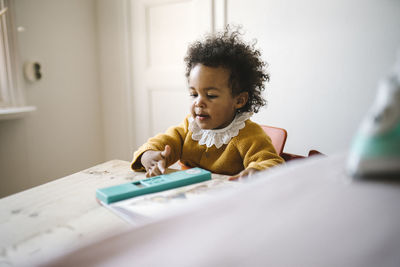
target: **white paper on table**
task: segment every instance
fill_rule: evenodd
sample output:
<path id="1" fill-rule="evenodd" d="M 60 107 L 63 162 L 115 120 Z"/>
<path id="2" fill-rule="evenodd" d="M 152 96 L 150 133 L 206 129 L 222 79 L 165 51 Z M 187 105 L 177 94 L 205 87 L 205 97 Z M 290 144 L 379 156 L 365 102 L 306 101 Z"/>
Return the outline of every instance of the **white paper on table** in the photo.
<path id="1" fill-rule="evenodd" d="M 142 225 L 156 219 L 169 216 L 195 205 L 200 205 L 205 201 L 212 199 L 219 191 L 236 188 L 241 184 L 223 179 L 212 179 L 212 180 L 181 187 L 156 193 L 144 195 L 109 204 L 101 202 L 102 205 L 109 209 L 114 213 L 135 226 Z"/>

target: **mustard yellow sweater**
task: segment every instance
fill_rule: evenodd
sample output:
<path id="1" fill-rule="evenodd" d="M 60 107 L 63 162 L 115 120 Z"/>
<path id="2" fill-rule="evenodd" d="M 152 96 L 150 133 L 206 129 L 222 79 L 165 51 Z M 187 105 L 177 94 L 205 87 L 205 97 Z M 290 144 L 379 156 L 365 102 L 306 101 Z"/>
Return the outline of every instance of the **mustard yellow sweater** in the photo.
<path id="1" fill-rule="evenodd" d="M 214 173 L 229 175 L 233 175 L 237 174 L 246 168 L 252 168 L 260 170 L 275 166 L 284 162 L 284 161 L 276 152 L 269 138 L 259 125 L 249 120 L 245 121 L 245 127 L 240 130 L 238 135 L 232 138 L 229 143 L 217 149 L 215 145 L 208 148 L 204 145 L 199 145 L 198 141 L 193 140 L 191 136 L 192 132 L 188 129 L 188 116 L 181 125 L 169 128 L 164 134 L 159 134 L 151 138 L 134 153 L 133 160 L 131 166 L 133 170 L 145 170 L 140 161 L 141 156 L 145 151 L 150 150 L 162 151 L 167 144 L 171 146 L 171 153 L 167 161 L 167 167 L 179 160 L 186 165 L 192 167 L 199 167 L 210 171 Z"/>

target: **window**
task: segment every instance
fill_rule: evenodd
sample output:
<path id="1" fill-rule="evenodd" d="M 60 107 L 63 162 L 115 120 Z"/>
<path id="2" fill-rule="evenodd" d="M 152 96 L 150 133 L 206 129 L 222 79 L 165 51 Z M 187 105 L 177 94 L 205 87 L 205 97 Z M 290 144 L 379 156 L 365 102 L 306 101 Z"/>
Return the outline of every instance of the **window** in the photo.
<path id="1" fill-rule="evenodd" d="M 5 108 L 22 106 L 24 104 L 23 97 L 20 87 L 18 85 L 18 70 L 16 54 L 16 43 L 15 28 L 13 22 L 13 16 L 12 11 L 13 9 L 12 0 L 0 0 L 0 108 Z"/>

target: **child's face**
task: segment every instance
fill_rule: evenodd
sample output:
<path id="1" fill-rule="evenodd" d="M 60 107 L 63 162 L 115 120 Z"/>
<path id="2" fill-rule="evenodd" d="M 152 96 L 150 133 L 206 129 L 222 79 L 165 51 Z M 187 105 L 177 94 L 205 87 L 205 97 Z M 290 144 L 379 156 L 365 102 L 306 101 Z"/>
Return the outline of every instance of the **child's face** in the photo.
<path id="1" fill-rule="evenodd" d="M 192 100 L 191 111 L 193 117 L 201 129 L 220 129 L 229 125 L 235 117 L 236 110 L 242 107 L 246 104 L 248 96 L 246 92 L 242 93 L 237 96 L 233 97 L 229 83 L 230 70 L 222 67 L 208 67 L 201 64 L 197 64 L 192 69 L 189 76 L 189 89 Z"/>

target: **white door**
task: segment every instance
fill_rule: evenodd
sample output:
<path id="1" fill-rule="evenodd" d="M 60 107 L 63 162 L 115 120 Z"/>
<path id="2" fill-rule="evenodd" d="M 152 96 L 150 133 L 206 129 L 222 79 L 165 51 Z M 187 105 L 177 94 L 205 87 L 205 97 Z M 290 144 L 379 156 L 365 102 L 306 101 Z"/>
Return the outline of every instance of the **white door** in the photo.
<path id="1" fill-rule="evenodd" d="M 133 138 L 134 150 L 150 137 L 158 133 L 163 132 L 170 126 L 179 124 L 189 112 L 189 97 L 185 75 L 184 57 L 187 50 L 188 44 L 200 38 L 225 23 L 224 6 L 225 1 L 209 0 L 131 0 L 132 64 L 133 105 L 132 109 L 134 121 Z"/>

